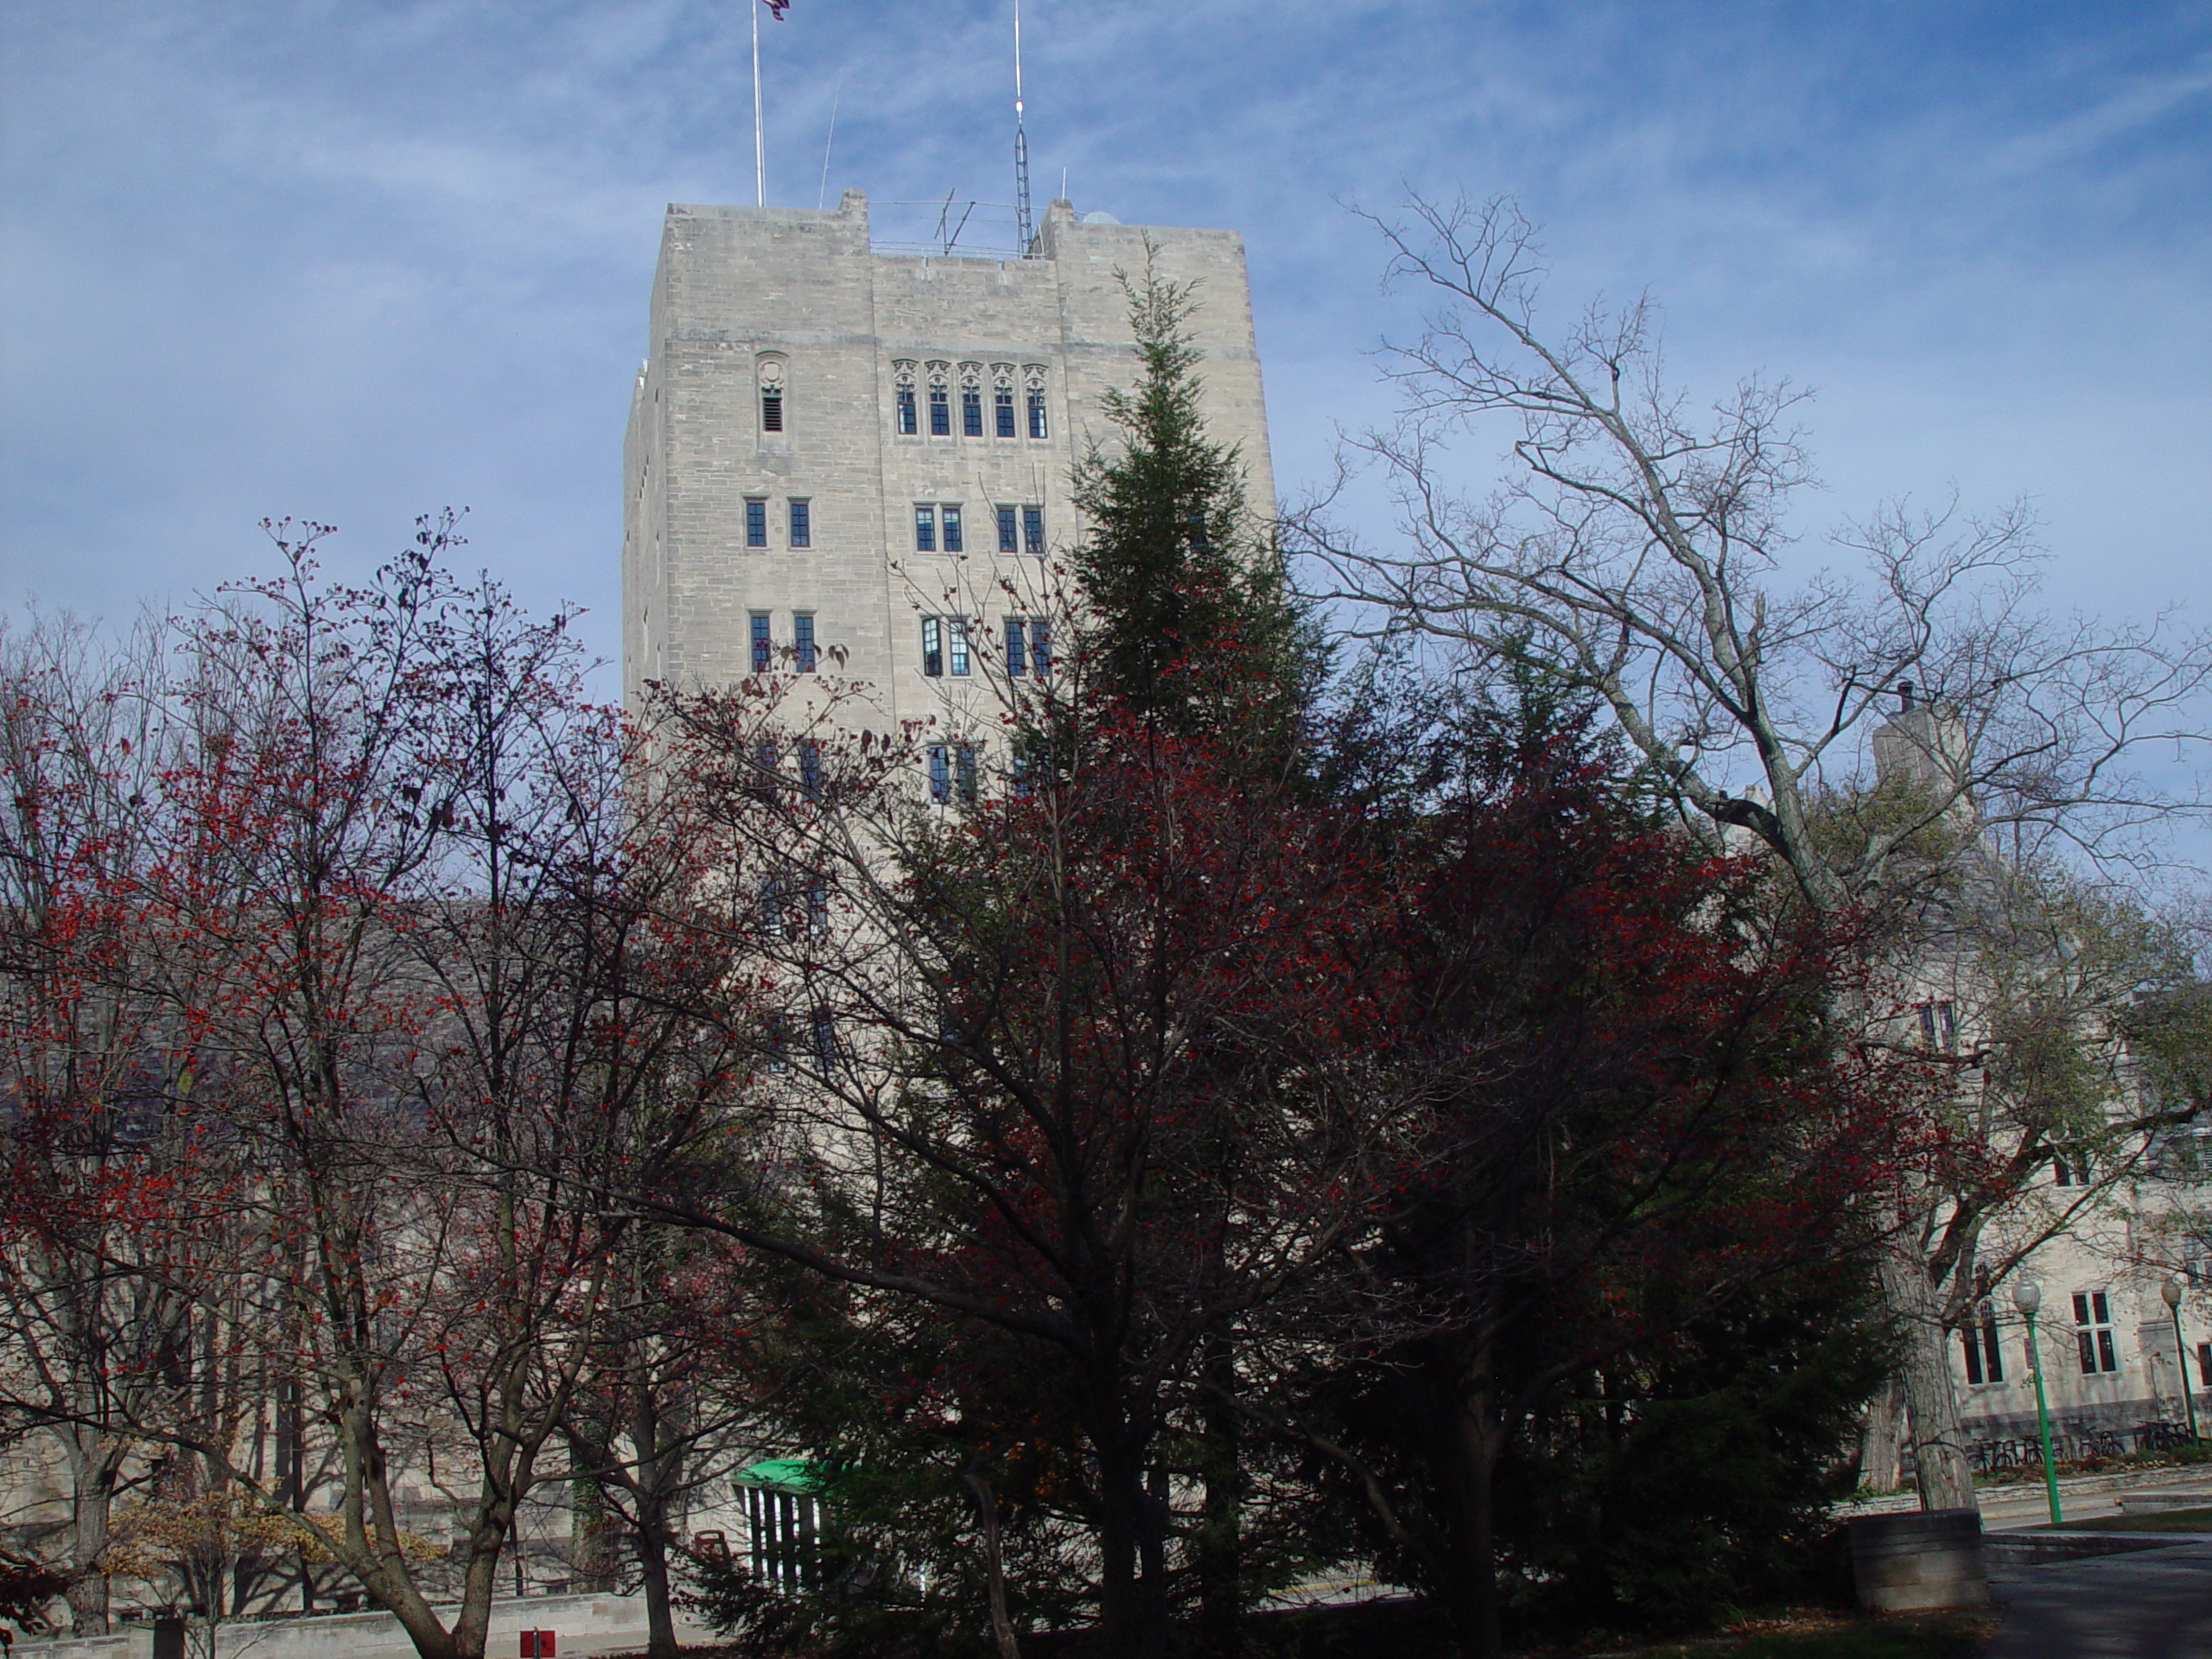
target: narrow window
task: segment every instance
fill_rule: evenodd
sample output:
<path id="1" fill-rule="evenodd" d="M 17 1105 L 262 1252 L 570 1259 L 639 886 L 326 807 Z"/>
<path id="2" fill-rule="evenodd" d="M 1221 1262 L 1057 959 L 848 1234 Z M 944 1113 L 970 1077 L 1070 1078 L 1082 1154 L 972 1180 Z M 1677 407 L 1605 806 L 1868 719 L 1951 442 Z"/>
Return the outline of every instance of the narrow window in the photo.
<path id="1" fill-rule="evenodd" d="M 2107 1292 L 2075 1293 L 2072 1298 L 2081 1370 L 2085 1376 L 2115 1372 L 2118 1365 Z"/>
<path id="2" fill-rule="evenodd" d="M 982 437 L 984 434 L 981 388 L 972 383 L 962 386 L 962 422 L 963 436 Z"/>
<path id="3" fill-rule="evenodd" d="M 932 803 L 945 804 L 950 800 L 950 779 L 948 746 L 941 744 L 930 746 L 927 753 L 930 798 Z"/>
<path id="4" fill-rule="evenodd" d="M 1050 623 L 1045 619 L 1033 620 L 1030 627 L 1030 638 L 1032 671 L 1040 681 L 1047 677 L 1051 665 L 1050 645 Z"/>
<path id="5" fill-rule="evenodd" d="M 936 550 L 935 509 L 927 505 L 918 505 L 915 509 L 915 547 L 917 551 L 930 552 Z"/>
<path id="6" fill-rule="evenodd" d="M 950 674 L 956 677 L 967 677 L 970 671 L 967 618 L 956 616 L 945 619 L 948 631 Z"/>
<path id="7" fill-rule="evenodd" d="M 1042 367 L 1033 367 L 1026 372 L 1027 423 L 1028 436 L 1033 440 L 1043 440 L 1048 436 L 1044 375 Z"/>
<path id="8" fill-rule="evenodd" d="M 895 390 L 896 429 L 899 435 L 915 435 L 918 432 L 918 414 L 916 388 L 910 378 L 899 382 Z"/>
<path id="9" fill-rule="evenodd" d="M 1017 800 L 1028 800 L 1033 794 L 1031 759 L 1027 748 L 1018 748 L 1012 757 L 1010 770 L 1011 795 Z"/>
<path id="10" fill-rule="evenodd" d="M 759 372 L 760 400 L 761 429 L 764 434 L 783 432 L 785 429 L 785 365 L 779 360 L 771 359 L 760 363 Z"/>
<path id="11" fill-rule="evenodd" d="M 788 502 L 788 543 L 793 549 L 810 548 L 810 503 L 808 499 L 794 499 Z"/>
<path id="12" fill-rule="evenodd" d="M 998 550 L 1006 554 L 1018 551 L 1017 510 L 1010 506 L 999 506 L 995 512 Z"/>
<path id="13" fill-rule="evenodd" d="M 976 746 L 963 742 L 955 747 L 956 784 L 959 799 L 964 803 L 972 804 L 977 799 L 978 785 L 978 770 Z"/>
<path id="14" fill-rule="evenodd" d="M 753 671 L 757 674 L 767 672 L 772 660 L 771 619 L 769 613 L 752 613 L 749 617 L 750 652 Z"/>
<path id="15" fill-rule="evenodd" d="M 768 1071 L 781 1075 L 788 1070 L 787 1047 L 787 1022 L 782 1015 L 774 1015 L 768 1020 L 764 1035 Z"/>
<path id="16" fill-rule="evenodd" d="M 797 671 L 804 674 L 815 671 L 817 662 L 817 647 L 815 633 L 815 617 L 810 613 L 796 613 L 794 617 L 794 652 Z"/>
<path id="17" fill-rule="evenodd" d="M 2091 1184 L 2091 1168 L 2089 1156 L 2086 1151 L 2079 1148 L 2061 1147 L 2054 1149 L 2052 1155 L 2056 1185 L 2062 1187 L 2087 1186 Z"/>
<path id="18" fill-rule="evenodd" d="M 1923 1046 L 1932 1051 L 1950 1053 L 1956 1052 L 1956 1027 L 1954 1005 L 1949 1001 L 1925 1002 L 1918 1008 L 1918 1018 Z"/>
<path id="19" fill-rule="evenodd" d="M 1967 1381 L 1971 1384 L 1998 1383 L 2004 1381 L 2002 1351 L 1994 1312 L 1985 1313 L 1979 1325 L 1970 1321 L 1961 1328 Z"/>
<path id="20" fill-rule="evenodd" d="M 809 799 L 817 799 L 821 794 L 822 766 L 819 742 L 812 739 L 801 740 L 798 749 L 800 780 L 803 791 Z"/>
<path id="21" fill-rule="evenodd" d="M 2212 1389 L 2212 1340 L 2199 1343 L 2196 1350 L 2200 1375 L 2200 1386 Z"/>
<path id="22" fill-rule="evenodd" d="M 1005 664 L 1007 673 L 1012 677 L 1020 677 L 1026 671 L 1026 630 L 1024 622 L 1020 619 L 1008 618 L 1004 621 Z"/>
<path id="23" fill-rule="evenodd" d="M 942 620 L 936 617 L 924 617 L 921 623 L 923 664 L 923 673 L 928 677 L 941 677 L 943 673 Z"/>
<path id="24" fill-rule="evenodd" d="M 745 504 L 746 543 L 750 548 L 765 548 L 768 545 L 767 531 L 766 499 L 748 498 Z"/>
<path id="25" fill-rule="evenodd" d="M 807 925 L 810 932 L 817 936 L 827 933 L 830 919 L 830 908 L 827 882 L 823 878 L 817 877 L 808 882 L 806 892 Z"/>
<path id="26" fill-rule="evenodd" d="M 942 522 L 944 550 L 950 554 L 963 551 L 961 508 L 957 505 L 947 505 L 940 508 L 940 518 Z"/>
<path id="27" fill-rule="evenodd" d="M 995 436 L 1008 440 L 1018 435 L 1013 387 L 1009 382 L 1001 380 L 995 387 L 994 398 Z"/>
<path id="28" fill-rule="evenodd" d="M 813 1039 L 815 1060 L 818 1071 L 826 1071 L 832 1068 L 837 1057 L 835 1021 L 827 1011 L 817 1011 L 813 1019 Z"/>
<path id="29" fill-rule="evenodd" d="M 780 877 L 771 875 L 763 881 L 760 893 L 758 926 L 762 934 L 772 936 L 784 931 L 787 918 L 783 885 Z"/>
<path id="30" fill-rule="evenodd" d="M 948 387 L 941 382 L 933 382 L 929 390 L 930 421 L 931 435 L 944 436 L 950 435 L 950 418 Z"/>
<path id="31" fill-rule="evenodd" d="M 1044 522 L 1041 506 L 1025 506 L 1022 510 L 1025 551 L 1033 555 L 1041 555 L 1046 551 Z"/>

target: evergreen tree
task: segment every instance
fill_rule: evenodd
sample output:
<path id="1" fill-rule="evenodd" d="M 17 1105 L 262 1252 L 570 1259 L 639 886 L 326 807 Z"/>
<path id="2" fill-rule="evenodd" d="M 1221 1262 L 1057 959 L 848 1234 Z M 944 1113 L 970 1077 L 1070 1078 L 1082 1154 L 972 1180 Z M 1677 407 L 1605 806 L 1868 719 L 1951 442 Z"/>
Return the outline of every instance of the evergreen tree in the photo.
<path id="1" fill-rule="evenodd" d="M 1102 404 L 1121 436 L 1113 448 L 1094 444 L 1076 471 L 1074 498 L 1087 528 L 1074 556 L 1085 664 L 1100 688 L 1150 729 L 1219 734 L 1252 720 L 1255 731 L 1283 735 L 1317 686 L 1324 658 L 1317 634 L 1290 592 L 1271 524 L 1255 513 L 1246 497 L 1241 451 L 1208 439 L 1202 412 L 1201 353 L 1187 326 L 1198 305 L 1196 284 L 1164 281 L 1149 261 L 1141 283 L 1122 274 L 1143 372 L 1135 390 L 1108 391 Z"/>

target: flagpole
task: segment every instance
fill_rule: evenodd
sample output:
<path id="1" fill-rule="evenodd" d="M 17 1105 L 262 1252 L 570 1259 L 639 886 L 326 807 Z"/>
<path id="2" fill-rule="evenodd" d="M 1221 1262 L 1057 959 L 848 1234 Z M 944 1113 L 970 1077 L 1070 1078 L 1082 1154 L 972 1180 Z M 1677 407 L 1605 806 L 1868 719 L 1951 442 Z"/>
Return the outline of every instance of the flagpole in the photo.
<path id="1" fill-rule="evenodd" d="M 755 143 L 756 207 L 765 208 L 765 150 L 763 130 L 760 57 L 760 33 L 758 24 L 760 0 L 746 0 L 751 17 L 751 34 L 753 117 Z"/>

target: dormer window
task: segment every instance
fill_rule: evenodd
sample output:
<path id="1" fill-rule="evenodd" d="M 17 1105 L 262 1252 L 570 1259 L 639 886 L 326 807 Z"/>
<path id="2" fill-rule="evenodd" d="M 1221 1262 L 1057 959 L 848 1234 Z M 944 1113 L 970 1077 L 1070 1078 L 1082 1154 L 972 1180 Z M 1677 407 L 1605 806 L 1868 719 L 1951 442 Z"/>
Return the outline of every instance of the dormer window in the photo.
<path id="1" fill-rule="evenodd" d="M 762 359 L 759 366 L 760 428 L 763 434 L 781 434 L 785 429 L 785 365 L 781 359 Z"/>

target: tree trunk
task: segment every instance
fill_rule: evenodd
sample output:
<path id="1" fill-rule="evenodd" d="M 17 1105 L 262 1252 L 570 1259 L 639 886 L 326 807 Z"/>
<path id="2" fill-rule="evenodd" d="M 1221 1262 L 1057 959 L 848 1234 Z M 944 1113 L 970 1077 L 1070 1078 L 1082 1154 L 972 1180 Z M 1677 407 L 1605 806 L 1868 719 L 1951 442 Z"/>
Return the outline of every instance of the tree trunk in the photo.
<path id="1" fill-rule="evenodd" d="M 1861 1485 L 1875 1492 L 1896 1491 L 1901 1482 L 1900 1433 L 1904 1403 L 1904 1386 L 1901 1377 L 1891 1377 L 1878 1389 L 1869 1403 L 1862 1436 L 1859 1465 Z"/>
<path id="2" fill-rule="evenodd" d="M 1099 1529 L 1100 1565 L 1098 1652 L 1103 1659 L 1134 1659 L 1141 1622 L 1136 1567 L 1142 1506 L 1141 1470 L 1121 1446 L 1099 1435 L 1093 1441 L 1099 1462 L 1100 1513 Z"/>
<path id="3" fill-rule="evenodd" d="M 1171 1634 L 1170 1603 L 1167 1583 L 1166 1542 L 1171 1510 L 1169 1477 L 1166 1469 L 1154 1467 L 1148 1473 L 1139 1541 L 1143 1574 L 1141 1599 L 1141 1624 L 1137 1649 L 1138 1659 L 1166 1659 Z"/>
<path id="4" fill-rule="evenodd" d="M 675 1659 L 679 1650 L 674 1630 L 669 1571 L 665 1512 L 641 1516 L 636 1539 L 648 1625 L 647 1659 Z M 664 1505 L 655 1503 L 655 1511 L 664 1511 Z"/>
<path id="5" fill-rule="evenodd" d="M 1979 1509 L 1969 1461 L 1966 1454 L 1950 1365 L 1948 1336 L 1936 1311 L 1932 1289 L 1916 1242 L 1916 1230 L 1907 1226 L 1881 1252 L 1880 1274 L 1885 1300 L 1898 1323 L 1901 1342 L 1900 1374 L 1916 1461 L 1916 1485 L 1923 1510 Z"/>
<path id="6" fill-rule="evenodd" d="M 1241 1530 L 1242 1475 L 1239 1416 L 1233 1404 L 1217 1398 L 1201 1411 L 1204 1488 L 1200 1523 L 1195 1537 L 1195 1564 L 1200 1599 L 1198 1649 L 1211 1659 L 1236 1659 L 1241 1651 Z M 1234 1389 L 1234 1367 L 1224 1359 L 1208 1367 L 1210 1383 L 1225 1391 Z"/>
<path id="7" fill-rule="evenodd" d="M 101 1449 L 88 1453 L 73 1446 L 74 1472 L 72 1510 L 73 1536 L 68 1567 L 73 1578 L 66 1592 L 74 1637 L 104 1636 L 109 1633 L 109 1586 L 106 1576 L 94 1566 L 108 1539 L 114 1474 L 111 1459 Z"/>
<path id="8" fill-rule="evenodd" d="M 1503 1650 L 1495 1561 L 1494 1475 L 1503 1440 L 1486 1382 L 1487 1364 L 1474 1344 L 1452 1342 L 1433 1348 L 1427 1366 L 1426 1404 L 1433 1473 L 1445 1516 L 1440 1555 L 1446 1566 L 1444 1603 L 1461 1659 L 1497 1659 Z"/>
<path id="9" fill-rule="evenodd" d="M 1007 1606 L 1001 1529 L 995 1493 L 973 1464 L 963 1471 L 963 1479 L 976 1497 L 984 1540 L 988 1601 L 995 1643 L 1001 1659 L 1021 1659 Z"/>

